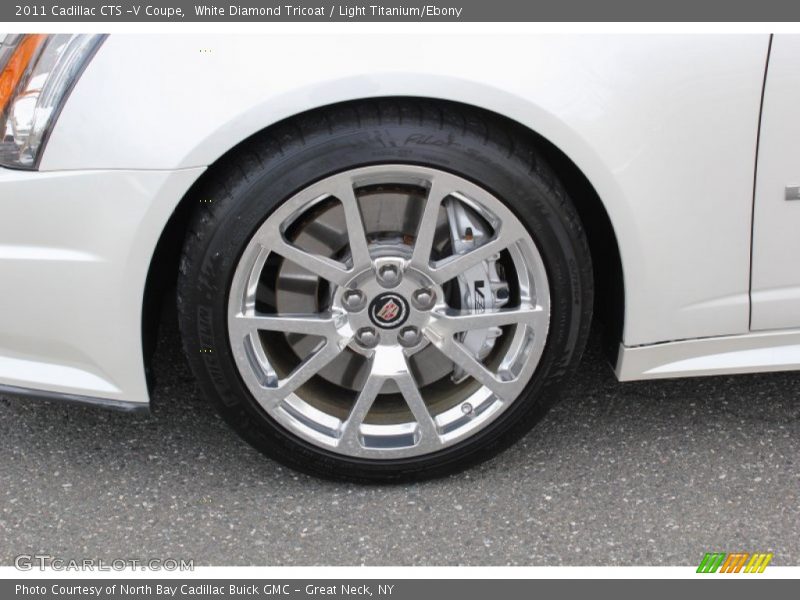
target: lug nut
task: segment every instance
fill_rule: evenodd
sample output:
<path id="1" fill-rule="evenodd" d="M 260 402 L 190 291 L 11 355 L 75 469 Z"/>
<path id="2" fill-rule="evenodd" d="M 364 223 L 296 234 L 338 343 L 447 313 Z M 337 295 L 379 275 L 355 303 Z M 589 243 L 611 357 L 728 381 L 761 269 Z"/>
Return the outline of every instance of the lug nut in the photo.
<path id="1" fill-rule="evenodd" d="M 353 290 L 346 290 L 342 297 L 342 302 L 345 309 L 350 312 L 357 312 L 364 308 L 366 301 L 365 295 L 361 290 L 355 289 Z"/>
<path id="2" fill-rule="evenodd" d="M 381 286 L 385 288 L 391 288 L 395 287 L 400 283 L 402 276 L 399 266 L 392 263 L 380 265 L 377 271 L 377 279 Z"/>
<path id="3" fill-rule="evenodd" d="M 435 293 L 430 289 L 424 287 L 413 292 L 412 297 L 412 304 L 419 310 L 426 311 L 432 309 L 435 303 Z"/>
<path id="4" fill-rule="evenodd" d="M 399 344 L 407 348 L 415 346 L 419 344 L 421 340 L 421 334 L 419 328 L 412 326 L 408 326 L 399 330 L 397 339 Z"/>
<path id="5" fill-rule="evenodd" d="M 366 348 L 374 348 L 379 342 L 379 337 L 375 329 L 369 327 L 365 327 L 358 330 L 355 335 L 355 338 L 358 344 Z"/>

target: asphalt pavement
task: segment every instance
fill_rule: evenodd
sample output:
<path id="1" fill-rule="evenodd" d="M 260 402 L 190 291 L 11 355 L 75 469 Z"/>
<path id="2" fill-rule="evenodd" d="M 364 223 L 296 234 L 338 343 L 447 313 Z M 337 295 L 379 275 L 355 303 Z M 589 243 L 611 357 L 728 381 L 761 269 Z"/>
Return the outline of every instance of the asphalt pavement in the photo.
<path id="1" fill-rule="evenodd" d="M 149 417 L 18 399 L 0 398 L 0 564 L 12 564 L 16 555 L 42 553 L 69 559 L 169 558 L 192 559 L 199 565 L 696 565 L 707 551 L 773 551 L 775 565 L 800 565 L 800 373 L 627 383 L 616 382 L 594 335 L 578 376 L 565 389 L 563 401 L 520 443 L 494 460 L 462 474 L 423 484 L 382 486 L 333 483 L 301 475 L 268 460 L 236 437 L 199 395 L 180 350 L 173 323 L 168 323 L 159 345 L 156 366 L 159 384 Z"/>

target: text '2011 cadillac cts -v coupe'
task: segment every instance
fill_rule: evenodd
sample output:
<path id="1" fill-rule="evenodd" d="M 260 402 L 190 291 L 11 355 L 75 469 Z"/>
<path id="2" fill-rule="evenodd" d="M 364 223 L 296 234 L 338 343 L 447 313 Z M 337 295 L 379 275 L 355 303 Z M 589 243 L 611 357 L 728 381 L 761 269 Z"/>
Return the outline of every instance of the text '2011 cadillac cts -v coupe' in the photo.
<path id="1" fill-rule="evenodd" d="M 0 392 L 146 411 L 149 400 L 148 370 L 161 302 L 168 293 L 176 299 L 185 352 L 202 390 L 246 440 L 276 460 L 314 474 L 360 480 L 401 480 L 442 475 L 488 458 L 526 433 L 552 405 L 559 384 L 577 367 L 593 317 L 603 322 L 612 362 L 620 380 L 800 369 L 800 156 L 800 37 L 759 35 L 610 36 L 458 35 L 243 36 L 5 35 L 0 57 Z"/>

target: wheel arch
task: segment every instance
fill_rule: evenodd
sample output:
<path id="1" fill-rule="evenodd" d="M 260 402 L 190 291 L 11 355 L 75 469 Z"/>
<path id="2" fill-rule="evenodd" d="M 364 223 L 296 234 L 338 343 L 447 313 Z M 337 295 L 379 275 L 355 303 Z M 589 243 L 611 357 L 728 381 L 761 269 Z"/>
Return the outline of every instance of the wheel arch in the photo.
<path id="1" fill-rule="evenodd" d="M 556 143 L 530 126 L 499 111 L 474 104 L 432 97 L 408 96 L 382 96 L 326 104 L 294 114 L 261 128 L 241 139 L 218 155 L 179 201 L 162 231 L 152 255 L 144 288 L 142 314 L 142 346 L 148 387 L 152 389 L 154 383 L 152 363 L 163 315 L 162 308 L 167 295 L 174 287 L 178 272 L 181 252 L 192 212 L 196 206 L 199 191 L 207 179 L 215 177 L 220 170 L 230 166 L 232 158 L 253 139 L 306 114 L 330 110 L 337 105 L 353 102 L 387 102 L 404 99 L 453 104 L 490 114 L 505 121 L 522 136 L 526 136 L 541 152 L 575 204 L 587 235 L 593 260 L 595 281 L 595 315 L 603 324 L 605 347 L 613 360 L 623 335 L 625 291 L 622 259 L 617 234 L 608 210 L 595 186 L 581 167 Z"/>

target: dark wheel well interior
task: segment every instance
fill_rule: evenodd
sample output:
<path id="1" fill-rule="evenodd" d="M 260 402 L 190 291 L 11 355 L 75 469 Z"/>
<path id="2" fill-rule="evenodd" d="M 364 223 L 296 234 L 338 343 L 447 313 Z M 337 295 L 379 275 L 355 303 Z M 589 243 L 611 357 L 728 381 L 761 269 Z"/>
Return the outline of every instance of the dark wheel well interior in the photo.
<path id="1" fill-rule="evenodd" d="M 624 281 L 616 236 L 605 208 L 595 189 L 576 165 L 559 149 L 540 135 L 516 122 L 508 122 L 523 135 L 528 136 L 540 150 L 574 202 L 587 234 L 594 265 L 596 322 L 601 323 L 606 347 L 613 361 L 622 335 L 624 316 Z M 160 237 L 151 260 L 145 287 L 143 302 L 142 337 L 148 386 L 152 389 L 154 384 L 152 362 L 165 310 L 173 310 L 174 302 L 165 303 L 167 296 L 174 293 L 183 243 L 188 230 L 188 222 L 197 201 L 197 192 L 207 177 L 213 177 L 248 140 L 244 140 L 210 165 L 180 201 Z M 254 135 L 256 137 L 280 124 L 275 124 Z M 325 111 L 331 107 L 321 107 L 313 111 Z"/>

